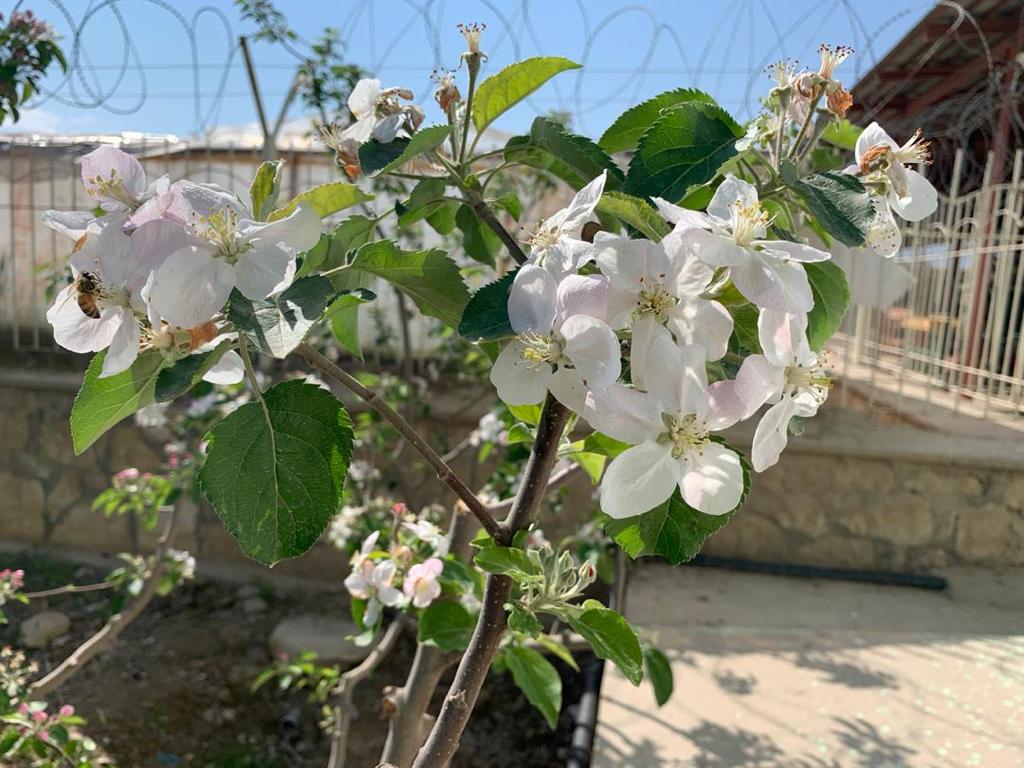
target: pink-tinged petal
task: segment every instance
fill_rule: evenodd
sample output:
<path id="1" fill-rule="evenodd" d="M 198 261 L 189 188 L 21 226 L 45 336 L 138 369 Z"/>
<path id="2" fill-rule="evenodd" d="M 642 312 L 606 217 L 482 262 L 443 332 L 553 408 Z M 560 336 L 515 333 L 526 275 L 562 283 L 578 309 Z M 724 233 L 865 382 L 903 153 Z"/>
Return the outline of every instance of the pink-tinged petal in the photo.
<path id="1" fill-rule="evenodd" d="M 587 396 L 584 410 L 581 414 L 593 428 L 615 439 L 632 444 L 636 444 L 655 439 L 664 429 L 660 409 L 646 394 L 619 384 L 614 384 L 603 390 L 590 392 Z"/>
<path id="2" fill-rule="evenodd" d="M 584 315 L 574 315 L 562 324 L 560 331 L 565 340 L 564 352 L 590 389 L 601 389 L 611 384 L 617 380 L 621 371 L 619 342 L 614 332 L 603 321 Z"/>
<path id="3" fill-rule="evenodd" d="M 123 286 L 128 282 L 129 266 L 130 238 L 124 232 L 118 223 L 105 221 L 101 219 L 89 227 L 86 239 L 79 250 L 72 256 L 72 266 L 76 269 L 84 268 L 88 264 L 86 269 L 98 272 L 102 282 L 108 286 Z"/>
<path id="4" fill-rule="evenodd" d="M 73 352 L 96 352 L 109 346 L 121 323 L 122 315 L 114 309 L 104 310 L 99 318 L 91 318 L 84 314 L 78 304 L 74 287 L 69 285 L 58 293 L 53 304 L 47 312 L 46 317 L 53 327 L 54 339 L 60 346 Z"/>
<path id="5" fill-rule="evenodd" d="M 767 250 L 778 253 L 795 261 L 806 263 L 825 261 L 831 259 L 831 254 L 827 252 L 805 244 L 779 240 L 758 240 L 753 244 L 761 246 Z"/>
<path id="6" fill-rule="evenodd" d="M 762 417 L 756 429 L 752 444 L 751 457 L 751 464 L 755 471 L 762 472 L 777 463 L 778 459 L 788 440 L 788 426 L 795 410 L 794 404 L 791 398 L 783 397 L 780 401 L 767 410 Z"/>
<path id="7" fill-rule="evenodd" d="M 692 251 L 703 264 L 715 267 L 737 266 L 750 260 L 750 252 L 746 249 L 739 246 L 731 237 L 699 229 L 690 229 L 680 234 L 682 243 Z"/>
<path id="8" fill-rule="evenodd" d="M 688 209 L 671 203 L 659 197 L 654 197 L 653 201 L 659 212 L 665 220 L 674 225 L 676 232 L 692 228 L 700 228 L 707 229 L 711 228 L 712 223 L 707 215 L 701 212 Z"/>
<path id="9" fill-rule="evenodd" d="M 903 168 L 905 188 L 898 193 L 894 187 L 888 195 L 889 202 L 894 212 L 908 222 L 917 222 L 931 215 L 936 211 L 938 203 L 937 193 L 934 187 L 923 175 L 911 168 Z"/>
<path id="10" fill-rule="evenodd" d="M 579 415 L 586 409 L 586 399 L 590 391 L 579 372 L 575 369 L 561 365 L 551 376 L 548 382 L 548 388 L 551 394 L 563 405 Z"/>
<path id="11" fill-rule="evenodd" d="M 653 441 L 647 441 L 626 450 L 610 462 L 601 481 L 600 492 L 600 504 L 603 512 L 613 518 L 623 518 L 642 514 L 651 510 L 668 500 L 680 478 L 680 462 L 672 457 L 671 446 L 659 444 Z"/>
<path id="12" fill-rule="evenodd" d="M 223 307 L 235 284 L 235 270 L 221 258 L 215 258 L 208 250 L 191 245 L 171 254 L 159 267 L 154 278 L 150 292 L 150 304 L 157 315 L 172 324 L 184 328 L 194 327 L 210 319 Z"/>
<path id="13" fill-rule="evenodd" d="M 84 156 L 81 161 L 82 177 L 86 190 L 105 206 L 111 205 L 113 210 L 120 210 L 126 207 L 124 201 L 101 194 L 97 190 L 95 182 L 97 178 L 107 181 L 112 180 L 120 180 L 127 195 L 137 202 L 141 201 L 147 190 L 145 171 L 135 157 L 115 147 L 108 145 L 103 145 Z"/>
<path id="14" fill-rule="evenodd" d="M 645 286 L 665 281 L 671 270 L 667 254 L 662 246 L 648 240 L 634 239 L 599 232 L 594 242 L 597 263 L 602 272 L 616 289 L 626 292 L 636 294 Z"/>
<path id="15" fill-rule="evenodd" d="M 610 286 L 607 278 L 595 275 L 581 275 L 569 274 L 557 286 L 556 308 L 558 317 L 563 319 L 578 315 L 584 315 L 601 320 L 606 320 L 608 312 L 608 295 Z"/>
<path id="16" fill-rule="evenodd" d="M 898 146 L 885 130 L 880 127 L 877 122 L 873 122 L 863 130 L 856 141 L 855 150 L 855 157 L 858 167 L 867 150 L 876 145 L 886 145 L 895 150 Z"/>
<path id="17" fill-rule="evenodd" d="M 698 344 L 704 348 L 708 360 L 717 360 L 725 355 L 733 328 L 733 319 L 723 305 L 716 301 L 695 298 L 679 303 L 670 311 L 667 323 L 680 345 Z"/>
<path id="18" fill-rule="evenodd" d="M 191 226 L 201 226 L 201 219 L 219 211 L 230 210 L 239 218 L 252 216 L 232 192 L 216 184 L 199 184 L 186 180 L 181 180 L 172 184 L 168 192 L 171 197 L 162 217 L 180 224 Z"/>
<path id="19" fill-rule="evenodd" d="M 742 497 L 744 484 L 742 468 L 739 457 L 735 452 L 717 443 L 707 443 L 699 454 L 691 453 L 685 463 L 679 485 L 684 501 L 695 509 L 708 515 L 720 515 L 728 513 L 737 507 Z"/>
<path id="20" fill-rule="evenodd" d="M 213 384 L 222 385 L 236 384 L 242 381 L 244 377 L 244 364 L 238 353 L 232 350 L 228 350 L 203 376 L 203 380 Z"/>
<path id="21" fill-rule="evenodd" d="M 735 380 L 723 380 L 711 384 L 708 389 L 708 407 L 707 414 L 708 430 L 713 431 L 720 431 L 731 426 L 747 417 L 747 402 L 741 397 Z"/>
<path id="22" fill-rule="evenodd" d="M 697 344 L 681 347 L 674 342 L 668 333 L 654 339 L 648 354 L 650 366 L 644 377 L 650 396 L 663 407 L 663 412 L 677 414 L 704 414 L 707 403 L 707 387 L 705 350 Z"/>
<path id="23" fill-rule="evenodd" d="M 171 222 L 162 220 L 154 220 L 137 227 L 131 236 L 127 268 L 127 284 L 135 299 L 139 296 L 150 275 L 164 262 L 169 255 L 187 246 L 187 236 L 181 228 Z"/>
<path id="24" fill-rule="evenodd" d="M 140 340 L 139 325 L 129 310 L 119 307 L 116 311 L 121 313 L 122 319 L 107 351 L 99 378 L 103 378 L 115 375 L 129 369 L 138 356 Z"/>
<path id="25" fill-rule="evenodd" d="M 765 355 L 749 355 L 742 363 L 734 382 L 735 392 L 744 404 L 742 419 L 749 418 L 764 404 L 781 394 L 785 385 L 785 367 L 775 366 Z"/>
<path id="26" fill-rule="evenodd" d="M 761 346 L 765 356 L 773 365 L 783 368 L 792 364 L 796 357 L 801 356 L 810 349 L 806 338 L 807 316 L 801 313 L 791 313 L 765 309 L 760 312 L 758 319 L 758 333 Z"/>
<path id="27" fill-rule="evenodd" d="M 558 288 L 556 281 L 546 269 L 528 263 L 519 269 L 509 293 L 508 311 L 511 327 L 518 334 L 532 331 L 546 335 L 551 330 L 556 314 L 556 299 Z"/>
<path id="28" fill-rule="evenodd" d="M 634 321 L 630 346 L 630 372 L 632 383 L 636 388 L 646 391 L 650 390 L 648 376 L 652 379 L 661 379 L 665 378 L 663 365 L 664 361 L 653 355 L 653 345 L 658 338 L 665 337 L 671 344 L 671 335 L 668 329 L 658 323 L 648 315 L 642 315 Z"/>
<path id="29" fill-rule="evenodd" d="M 723 181 L 716 190 L 707 207 L 708 214 L 721 221 L 730 222 L 737 207 L 750 208 L 758 203 L 758 194 L 755 186 L 728 173 Z"/>
<path id="30" fill-rule="evenodd" d="M 508 405 L 530 405 L 541 402 L 545 397 L 552 374 L 552 367 L 546 363 L 538 363 L 524 359 L 523 352 L 527 346 L 518 339 L 512 339 L 502 350 L 492 367 L 489 379 L 496 388 L 499 398 Z"/>

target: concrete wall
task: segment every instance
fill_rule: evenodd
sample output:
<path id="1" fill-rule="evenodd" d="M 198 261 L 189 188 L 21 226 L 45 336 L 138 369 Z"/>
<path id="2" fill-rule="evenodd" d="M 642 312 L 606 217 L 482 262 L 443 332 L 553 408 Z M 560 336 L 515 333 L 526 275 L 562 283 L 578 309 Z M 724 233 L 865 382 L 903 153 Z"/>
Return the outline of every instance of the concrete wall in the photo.
<path id="1" fill-rule="evenodd" d="M 775 561 L 915 571 L 958 564 L 999 566 L 1024 565 L 1024 441 L 962 439 L 893 423 L 875 423 L 868 414 L 828 405 L 801 438 L 794 438 L 778 466 L 753 478 L 750 498 L 735 520 L 707 543 L 706 553 Z M 83 456 L 73 456 L 67 423 L 80 372 L 28 372 L 0 368 L 0 540 L 105 553 L 145 548 L 151 536 L 137 531 L 126 518 L 107 520 L 90 509 L 91 499 L 104 488 L 111 474 L 125 467 L 155 468 L 160 462 L 160 439 L 127 422 L 114 429 Z M 182 522 L 176 543 L 202 558 L 234 564 L 245 560 L 210 509 L 202 508 Z M 488 399 L 455 393 L 436 405 L 426 428 L 454 443 L 471 429 Z M 552 539 L 568 533 L 593 510 L 592 489 L 583 477 L 568 490 L 555 516 L 549 511 L 541 523 Z M 322 545 L 303 558 L 278 566 L 286 573 L 332 579 L 343 575 L 344 563 L 333 549 Z M 443 499 L 439 485 L 426 472 L 405 478 L 403 495 L 415 505 Z M 749 444 L 749 432 L 728 435 L 739 448 Z"/>

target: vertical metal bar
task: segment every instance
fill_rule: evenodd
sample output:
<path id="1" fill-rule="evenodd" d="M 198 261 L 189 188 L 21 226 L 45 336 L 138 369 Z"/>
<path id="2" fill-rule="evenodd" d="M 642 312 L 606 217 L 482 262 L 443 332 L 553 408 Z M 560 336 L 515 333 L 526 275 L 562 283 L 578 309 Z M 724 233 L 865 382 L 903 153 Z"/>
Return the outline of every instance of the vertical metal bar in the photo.
<path id="1" fill-rule="evenodd" d="M 1009 377 L 1014 343 L 1014 335 L 1022 332 L 1021 324 L 1017 320 L 1021 300 L 1022 280 L 1024 280 L 1024 270 L 1020 257 L 1020 244 L 1022 205 L 1024 197 L 1021 193 L 1021 177 L 1024 172 L 1024 150 L 1018 148 L 1015 153 L 1013 175 L 1013 201 L 1010 207 L 1010 222 L 1009 233 L 1004 230 L 1005 256 L 1008 266 L 1008 280 L 1013 280 L 1009 312 L 1006 318 L 1006 337 L 1003 344 L 1003 357 L 998 372 L 1004 377 Z M 1007 397 L 1011 396 L 1013 384 L 1008 382 L 1005 386 Z M 1005 387 L 1001 383 L 1000 392 Z"/>
<path id="2" fill-rule="evenodd" d="M 945 261 L 941 274 L 938 312 L 943 319 L 938 337 L 935 357 L 939 364 L 933 367 L 932 371 L 944 384 L 948 381 L 947 370 L 942 363 L 946 356 L 947 340 L 950 331 L 950 327 L 954 320 L 951 309 L 954 287 L 960 258 L 955 254 L 958 249 L 958 234 L 954 228 L 958 220 L 957 215 L 964 205 L 959 195 L 963 169 L 964 149 L 960 147 L 956 149 L 949 199 L 943 224 L 946 250 Z M 954 327 L 953 332 L 955 337 L 956 331 Z"/>

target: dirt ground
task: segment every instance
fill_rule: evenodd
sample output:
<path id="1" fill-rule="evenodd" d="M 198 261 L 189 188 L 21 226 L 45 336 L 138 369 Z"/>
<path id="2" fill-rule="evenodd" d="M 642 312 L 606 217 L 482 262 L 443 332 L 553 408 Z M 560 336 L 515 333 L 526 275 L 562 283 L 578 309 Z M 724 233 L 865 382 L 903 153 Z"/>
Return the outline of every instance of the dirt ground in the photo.
<path id="1" fill-rule="evenodd" d="M 348 612 L 347 600 L 341 592 L 287 589 L 256 582 L 267 609 L 250 613 L 243 608 L 245 589 L 236 584 L 199 580 L 154 603 L 121 637 L 115 649 L 95 660 L 55 695 L 53 704 L 71 704 L 89 721 L 85 731 L 99 743 L 119 768 L 294 768 L 326 765 L 328 744 L 319 729 L 320 711 L 301 694 L 281 696 L 270 685 L 252 693 L 251 680 L 271 662 L 266 640 L 277 622 L 290 615 L 320 611 Z M 576 677 L 564 668 L 565 703 L 558 728 L 552 732 L 506 676 L 492 675 L 464 737 L 455 767 L 546 768 L 565 764 L 573 706 L 580 694 Z M 356 711 L 348 767 L 376 766 L 386 733 L 386 722 L 380 712 L 380 689 L 402 683 L 415 646 L 411 634 L 355 694 Z M 44 671 L 63 659 L 74 647 L 103 624 L 111 606 L 104 593 L 59 596 L 27 607 L 11 605 L 9 626 L 0 628 L 0 645 L 16 643 L 19 621 L 31 612 L 47 607 L 69 613 L 73 630 L 47 651 L 32 652 Z M 26 569 L 28 590 L 100 580 L 104 571 L 35 555 L 3 556 L 0 566 Z"/>

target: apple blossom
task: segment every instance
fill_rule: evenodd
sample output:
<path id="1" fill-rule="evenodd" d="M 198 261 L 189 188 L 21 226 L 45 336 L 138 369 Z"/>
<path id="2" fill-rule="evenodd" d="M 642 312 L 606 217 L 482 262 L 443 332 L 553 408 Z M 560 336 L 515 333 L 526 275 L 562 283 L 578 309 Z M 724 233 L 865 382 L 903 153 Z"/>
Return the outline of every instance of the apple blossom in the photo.
<path id="1" fill-rule="evenodd" d="M 296 254 L 314 246 L 320 237 L 320 219 L 309 205 L 301 202 L 290 215 L 273 222 L 258 222 L 228 191 L 189 183 L 175 189 L 177 198 L 168 211 L 169 215 L 185 217 L 190 237 L 187 243 L 170 254 L 157 271 L 150 292 L 150 303 L 156 314 L 177 327 L 191 327 L 207 321 L 224 306 L 232 290 L 236 288 L 248 299 L 259 300 L 286 287 L 294 275 Z"/>
<path id="2" fill-rule="evenodd" d="M 772 219 L 759 202 L 756 187 L 728 173 L 708 204 L 706 214 L 679 208 L 659 199 L 655 201 L 665 217 L 676 222 L 676 229 L 685 244 L 707 265 L 715 268 L 728 267 L 734 285 L 750 301 L 762 308 L 794 312 L 809 312 L 813 306 L 813 295 L 801 262 L 817 262 L 831 258 L 828 253 L 804 244 L 781 240 L 765 240 Z"/>
<path id="3" fill-rule="evenodd" d="M 447 535 L 429 520 L 417 520 L 413 522 L 403 522 L 403 528 L 410 532 L 414 537 L 431 547 L 437 555 L 442 557 L 448 554 L 449 542 Z"/>
<path id="4" fill-rule="evenodd" d="M 500 399 L 511 405 L 539 403 L 549 390 L 570 408 L 581 407 L 585 388 L 600 389 L 614 382 L 620 374 L 619 342 L 614 332 L 602 319 L 606 312 L 608 284 L 607 277 L 568 275 L 559 283 L 546 270 L 534 265 L 525 265 L 520 270 L 510 292 L 508 306 L 510 323 L 517 336 L 504 347 L 491 369 L 490 379 L 497 389 Z"/>
<path id="5" fill-rule="evenodd" d="M 708 514 L 725 514 L 737 506 L 743 494 L 743 470 L 738 455 L 727 447 L 711 440 L 710 433 L 731 426 L 736 420 L 736 413 L 721 410 L 707 389 L 704 350 L 697 345 L 679 347 L 664 329 L 660 328 L 645 360 L 648 367 L 642 378 L 649 388 L 646 392 L 619 384 L 588 394 L 583 415 L 595 429 L 633 446 L 617 456 L 610 463 L 601 482 L 600 499 L 602 510 L 611 517 L 622 518 L 647 512 L 667 500 L 678 485 L 684 500 L 695 509 Z"/>
<path id="6" fill-rule="evenodd" d="M 370 558 L 379 536 L 379 531 L 375 531 L 365 540 L 359 552 L 351 558 L 352 570 L 343 583 L 352 597 L 367 601 L 363 617 L 363 624 L 367 627 L 375 626 L 379 618 L 383 606 L 395 606 L 402 597 L 402 592 L 392 585 L 397 569 L 396 563 L 389 559 L 375 561 Z"/>
<path id="7" fill-rule="evenodd" d="M 602 173 L 578 191 L 567 207 L 560 210 L 541 222 L 528 241 L 531 248 L 528 263 L 544 267 L 556 280 L 578 269 L 591 254 L 591 244 L 581 239 L 583 227 L 592 217 L 603 192 L 607 177 L 607 170 Z M 523 275 L 521 270 L 517 280 Z"/>
<path id="8" fill-rule="evenodd" d="M 733 327 L 733 321 L 727 310 L 718 302 L 702 297 L 712 281 L 713 270 L 703 263 L 683 244 L 681 234 L 671 234 L 658 243 L 598 232 L 594 242 L 597 263 L 601 271 L 610 281 L 609 324 L 617 330 L 633 324 L 648 321 L 666 325 L 680 344 L 701 344 L 711 360 L 724 356 Z"/>
<path id="9" fill-rule="evenodd" d="M 439 579 L 443 571 L 443 563 L 438 557 L 432 557 L 423 562 L 411 566 L 404 580 L 403 587 L 404 594 L 410 599 L 413 606 L 421 609 L 427 607 L 442 594 Z"/>

